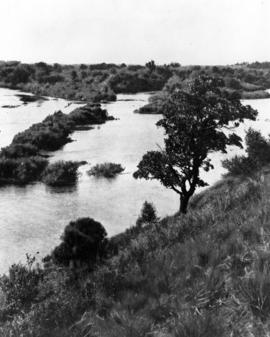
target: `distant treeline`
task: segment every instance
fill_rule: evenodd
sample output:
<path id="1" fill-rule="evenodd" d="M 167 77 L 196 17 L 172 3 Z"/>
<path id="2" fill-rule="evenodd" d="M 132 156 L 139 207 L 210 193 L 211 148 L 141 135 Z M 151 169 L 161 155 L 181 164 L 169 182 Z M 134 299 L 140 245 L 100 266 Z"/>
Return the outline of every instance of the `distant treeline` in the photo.
<path id="1" fill-rule="evenodd" d="M 107 63 L 71 65 L 49 64 L 42 62 L 31 64 L 27 64 L 16 61 L 2 62 L 0 64 L 0 86 L 19 89 L 39 95 L 57 97 L 74 100 L 95 101 L 115 101 L 117 93 L 134 93 L 146 91 L 155 91 L 163 89 L 167 85 L 171 85 L 172 83 L 195 78 L 202 75 L 223 77 L 226 87 L 230 91 L 236 91 L 240 94 L 242 98 L 261 98 L 270 96 L 264 90 L 270 87 L 270 62 L 255 62 L 250 64 L 244 63 L 231 66 L 182 66 L 178 63 L 173 63 L 162 65 L 156 65 L 154 61 L 150 61 L 143 65 L 132 65 Z"/>

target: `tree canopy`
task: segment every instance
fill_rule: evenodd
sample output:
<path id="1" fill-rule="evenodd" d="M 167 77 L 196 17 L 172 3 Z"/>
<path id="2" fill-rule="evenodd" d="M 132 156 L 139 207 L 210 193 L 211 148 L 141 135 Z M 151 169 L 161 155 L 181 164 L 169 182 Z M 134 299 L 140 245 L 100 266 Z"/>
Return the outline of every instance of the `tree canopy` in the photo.
<path id="1" fill-rule="evenodd" d="M 200 176 L 200 169 L 208 170 L 214 168 L 208 155 L 214 151 L 220 151 L 226 154 L 226 146 L 231 145 L 242 147 L 242 140 L 232 129 L 237 126 L 246 119 L 256 120 L 257 111 L 248 106 L 242 105 L 238 97 L 230 94 L 223 90 L 224 84 L 223 80 L 217 78 L 205 77 L 199 77 L 180 86 L 174 86 L 171 91 L 165 97 L 162 103 L 162 110 L 163 118 L 157 122 L 157 126 L 163 127 L 165 131 L 164 148 L 157 151 L 150 151 L 145 154 L 137 167 L 138 168 L 134 175 L 135 178 L 156 179 L 160 181 L 165 187 L 170 188 L 180 195 L 180 212 L 185 213 L 187 208 L 190 197 L 194 194 L 196 188 L 208 185 Z"/>

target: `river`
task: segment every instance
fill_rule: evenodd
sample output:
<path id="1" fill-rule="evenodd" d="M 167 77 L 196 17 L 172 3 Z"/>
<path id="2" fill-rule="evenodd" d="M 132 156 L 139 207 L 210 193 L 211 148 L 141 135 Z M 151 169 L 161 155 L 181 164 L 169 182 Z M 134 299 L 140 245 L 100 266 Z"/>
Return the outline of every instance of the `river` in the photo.
<path id="1" fill-rule="evenodd" d="M 37 251 L 41 257 L 50 252 L 59 242 L 60 235 L 69 221 L 82 217 L 89 216 L 102 223 L 110 236 L 118 233 L 135 224 L 144 200 L 153 202 L 160 217 L 173 214 L 179 209 L 179 198 L 173 191 L 166 189 L 156 181 L 135 180 L 132 176 L 141 157 L 148 150 L 156 149 L 163 144 L 163 136 L 162 129 L 157 129 L 155 123 L 160 119 L 160 115 L 142 115 L 134 113 L 134 110 L 147 103 L 150 94 L 142 93 L 133 95 L 118 95 L 118 101 L 102 105 L 118 120 L 111 121 L 87 131 L 77 131 L 72 134 L 73 142 L 66 145 L 60 150 L 52 154 L 51 161 L 64 160 L 86 160 L 88 164 L 80 168 L 80 176 L 77 186 L 73 188 L 48 188 L 41 183 L 20 187 L 8 186 L 0 188 L 0 272 L 5 272 L 10 264 L 25 260 L 25 253 L 35 254 Z M 0 147 L 8 145 L 15 134 L 40 121 L 50 114 L 57 110 L 67 113 L 74 109 L 78 104 L 70 104 L 66 101 L 61 99 L 49 99 L 45 101 L 23 105 L 16 95 L 17 91 L 0 88 Z M 246 122 L 239 130 L 239 134 L 244 135 L 244 131 L 250 126 L 261 130 L 263 134 L 267 135 L 270 126 L 269 121 L 270 99 L 243 101 L 259 110 L 258 122 Z M 88 176 L 86 172 L 91 166 L 106 161 L 120 163 L 125 167 L 124 173 L 112 180 Z M 217 181 L 224 172 L 221 164 L 221 160 L 240 151 L 231 147 L 227 155 L 212 154 L 212 159 L 216 169 L 203 175 L 210 185 Z M 2 108 L 6 105 L 20 105 L 15 108 Z"/>

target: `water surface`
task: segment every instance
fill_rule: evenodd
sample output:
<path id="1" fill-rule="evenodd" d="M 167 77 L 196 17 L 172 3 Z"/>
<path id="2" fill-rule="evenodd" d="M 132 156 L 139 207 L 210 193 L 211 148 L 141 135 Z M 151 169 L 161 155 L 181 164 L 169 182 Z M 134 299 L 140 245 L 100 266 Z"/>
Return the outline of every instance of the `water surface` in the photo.
<path id="1" fill-rule="evenodd" d="M 41 257 L 51 251 L 53 247 L 59 243 L 59 238 L 68 222 L 84 216 L 92 217 L 104 225 L 109 235 L 116 234 L 133 225 L 139 215 L 142 204 L 146 200 L 154 203 L 160 217 L 175 213 L 179 206 L 179 198 L 174 192 L 165 188 L 155 181 L 136 180 L 131 176 L 145 151 L 156 149 L 163 144 L 163 136 L 162 129 L 157 129 L 155 124 L 161 117 L 157 115 L 143 115 L 135 114 L 134 110 L 147 103 L 150 94 L 138 94 L 134 95 L 118 95 L 118 101 L 104 105 L 110 114 L 118 119 L 111 121 L 87 131 L 77 131 L 72 134 L 73 142 L 66 145 L 60 150 L 53 153 L 52 162 L 58 160 L 86 160 L 88 164 L 80 168 L 80 177 L 76 187 L 55 189 L 47 187 L 40 183 L 23 187 L 16 187 L 12 186 L 0 188 L 0 272 L 5 271 L 11 263 L 23 260 L 25 253 L 33 254 L 39 250 Z M 76 105 L 68 105 L 68 101 L 50 99 L 42 103 L 38 102 L 20 106 L 12 109 L 1 108 L 2 105 L 13 104 L 20 104 L 13 90 L 0 89 L 0 147 L 5 146 L 9 144 L 16 133 L 25 129 L 35 122 L 39 122 L 49 114 L 60 109 L 65 112 L 71 111 Z M 260 111 L 258 122 L 247 122 L 238 129 L 239 134 L 244 135 L 244 131 L 250 126 L 260 129 L 265 135 L 269 132 L 269 123 L 270 99 L 244 101 Z M 107 161 L 123 164 L 125 168 L 124 174 L 119 175 L 116 179 L 108 180 L 87 175 L 87 171 L 91 166 Z M 216 169 L 208 173 L 203 173 L 204 177 L 210 185 L 217 181 L 225 171 L 221 165 L 221 160 L 236 153 L 240 153 L 238 149 L 231 148 L 227 155 L 216 154 L 211 155 Z"/>

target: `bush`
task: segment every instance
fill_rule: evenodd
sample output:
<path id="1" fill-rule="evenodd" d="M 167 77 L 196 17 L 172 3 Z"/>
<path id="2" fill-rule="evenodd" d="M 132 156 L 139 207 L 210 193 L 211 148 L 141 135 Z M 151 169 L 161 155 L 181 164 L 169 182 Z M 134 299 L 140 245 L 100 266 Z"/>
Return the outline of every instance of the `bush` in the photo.
<path id="1" fill-rule="evenodd" d="M 23 143 L 25 144 L 12 144 L 2 149 L 0 153 L 0 157 L 11 158 L 20 158 L 25 157 L 36 156 L 38 153 L 38 151 L 37 147 L 33 145 L 28 143 Z"/>
<path id="2" fill-rule="evenodd" d="M 253 174 L 257 170 L 270 162 L 270 142 L 263 137 L 260 132 L 249 128 L 246 135 L 245 140 L 247 146 L 246 149 L 247 156 L 234 156 L 233 158 L 224 160 L 222 163 L 223 167 L 227 169 L 229 173 L 234 176 L 249 176 Z"/>
<path id="3" fill-rule="evenodd" d="M 45 159 L 37 156 L 34 157 L 16 158 L 0 158 L 0 183 L 7 184 L 25 184 L 40 179 L 41 174 L 49 162 Z"/>
<path id="4" fill-rule="evenodd" d="M 222 164 L 223 167 L 228 170 L 229 174 L 235 176 L 250 176 L 256 170 L 257 166 L 255 162 L 255 161 L 248 157 L 242 156 L 234 156 L 233 158 L 224 160 Z"/>
<path id="5" fill-rule="evenodd" d="M 124 171 L 125 169 L 120 165 L 122 164 L 108 163 L 104 163 L 102 164 L 98 164 L 91 168 L 88 172 L 89 175 L 93 175 L 98 177 L 113 178 L 118 174 Z"/>
<path id="6" fill-rule="evenodd" d="M 78 175 L 77 171 L 78 167 L 80 164 L 78 162 L 68 161 L 58 161 L 48 166 L 43 173 L 42 177 L 42 181 L 46 184 L 52 186 L 63 186 L 72 184 L 76 183 Z"/>
<path id="7" fill-rule="evenodd" d="M 41 123 L 34 124 L 28 129 L 23 132 L 17 134 L 12 141 L 12 145 L 17 144 L 23 144 L 27 143 L 38 148 L 39 150 L 52 151 L 56 150 L 70 141 L 68 135 L 72 132 L 74 128 L 74 124 L 70 118 L 66 115 L 60 111 L 46 117 Z"/>
<path id="8" fill-rule="evenodd" d="M 246 142 L 247 147 L 246 151 L 248 155 L 248 157 L 253 159 L 261 166 L 266 164 L 270 162 L 270 142 L 265 139 L 259 131 L 253 130 L 251 127 L 247 132 L 245 140 Z"/>
<path id="9" fill-rule="evenodd" d="M 88 103 L 88 104 L 82 107 L 80 107 L 72 111 L 69 115 L 70 118 L 74 123 L 82 125 L 89 124 L 101 124 L 105 122 L 108 118 L 108 114 L 106 110 L 102 109 L 101 108 L 100 104 L 98 104 Z"/>
<path id="10" fill-rule="evenodd" d="M 5 295 L 5 304 L 3 308 L 0 313 L 0 320 L 6 320 L 10 316 L 23 311 L 28 311 L 31 307 L 32 303 L 37 299 L 38 291 L 38 283 L 42 280 L 43 276 L 43 271 L 36 267 L 32 267 L 36 260 L 35 257 L 31 257 L 27 254 L 27 261 L 26 265 L 19 264 L 15 264 L 10 267 L 8 275 L 3 275 L 0 279 L 0 287 Z"/>
<path id="11" fill-rule="evenodd" d="M 136 222 L 136 225 L 140 227 L 144 224 L 146 224 L 154 222 L 158 220 L 156 213 L 156 210 L 153 204 L 146 201 L 145 201 L 141 210 L 141 213 Z"/>
<path id="12" fill-rule="evenodd" d="M 105 249 L 107 241 L 106 239 L 107 233 L 103 226 L 98 222 L 91 218 L 81 218 L 77 220 L 70 222 L 66 228 L 62 237 L 62 243 L 54 249 L 52 255 L 53 259 L 56 263 L 68 266 L 72 262 L 77 265 L 83 263 L 85 263 L 92 266 L 96 263 L 98 259 L 103 257 L 105 254 Z"/>

